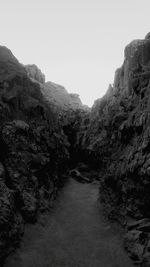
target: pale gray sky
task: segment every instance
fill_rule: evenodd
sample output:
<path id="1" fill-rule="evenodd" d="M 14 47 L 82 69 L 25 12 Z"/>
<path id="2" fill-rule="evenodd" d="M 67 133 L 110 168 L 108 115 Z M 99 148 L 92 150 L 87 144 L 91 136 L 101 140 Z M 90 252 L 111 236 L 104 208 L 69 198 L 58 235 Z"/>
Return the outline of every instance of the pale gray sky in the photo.
<path id="1" fill-rule="evenodd" d="M 114 73 L 116 69 L 123 63 L 123 54 L 124 48 L 132 39 L 143 38 L 150 29 L 150 0 L 52 0 L 0 0 L 0 44 L 6 46 L 11 49 L 20 62 L 25 64 L 34 63 L 39 66 L 46 76 L 46 79 L 60 84 L 65 86 L 68 91 L 78 93 L 85 104 L 92 105 L 94 100 L 102 96 L 107 89 L 109 83 L 113 83 Z"/>

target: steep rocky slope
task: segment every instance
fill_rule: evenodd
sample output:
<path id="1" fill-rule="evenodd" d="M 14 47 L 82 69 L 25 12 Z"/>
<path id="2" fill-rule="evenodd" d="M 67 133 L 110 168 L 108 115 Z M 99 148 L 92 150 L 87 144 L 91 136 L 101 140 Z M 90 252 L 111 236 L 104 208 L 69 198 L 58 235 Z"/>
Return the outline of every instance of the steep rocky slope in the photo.
<path id="1" fill-rule="evenodd" d="M 35 222 L 39 212 L 48 209 L 53 199 L 56 195 L 57 190 L 59 186 L 64 180 L 63 175 L 67 168 L 69 157 L 69 145 L 67 136 L 66 136 L 60 123 L 58 111 L 54 107 L 53 100 L 48 102 L 46 97 L 43 93 L 43 89 L 45 82 L 44 76 L 38 68 L 34 65 L 23 67 L 13 55 L 10 50 L 5 47 L 0 47 L 0 140 L 0 231 L 0 259 L 1 263 L 12 247 L 15 247 L 22 236 L 25 222 Z"/>
<path id="2" fill-rule="evenodd" d="M 83 110 L 87 111 L 91 110 L 85 105 L 83 105 L 80 99 L 78 94 L 68 93 L 66 89 L 62 86 L 55 83 L 49 81 L 45 83 L 45 76 L 37 66 L 33 64 L 34 65 L 26 65 L 25 68 L 27 72 L 29 78 L 33 81 L 38 83 L 41 89 L 41 91 L 45 99 L 49 103 L 58 114 L 59 116 L 59 121 L 63 124 L 69 123 L 68 122 L 68 118 L 70 114 L 71 117 L 74 113 L 74 111 L 78 110 L 82 111 Z"/>
<path id="3" fill-rule="evenodd" d="M 79 132 L 78 139 L 81 139 L 81 144 L 82 148 L 89 156 L 91 155 L 96 165 L 100 170 L 100 174 L 101 186 L 100 190 L 101 199 L 105 204 L 106 209 L 109 215 L 124 220 L 128 215 L 130 219 L 137 220 L 150 217 L 150 135 L 150 44 L 149 33 L 144 40 L 133 40 L 125 49 L 125 57 L 123 65 L 116 71 L 115 75 L 114 84 L 109 86 L 109 89 L 104 97 L 96 101 L 92 109 L 88 126 L 86 132 Z M 128 235 L 126 242 L 126 246 L 130 252 L 133 258 L 137 260 L 143 266 L 149 266 L 150 262 L 149 245 L 150 227 L 150 223 L 149 219 L 143 219 L 141 227 L 141 222 L 133 224 L 132 230 Z"/>
<path id="4" fill-rule="evenodd" d="M 70 164 L 74 166 L 79 159 L 84 160 L 84 157 L 80 156 L 82 154 L 79 148 L 77 140 L 77 135 L 79 131 L 82 127 L 81 125 L 85 118 L 89 116 L 90 112 L 90 108 L 87 106 L 82 104 L 78 94 L 68 93 L 66 89 L 62 86 L 49 81 L 45 83 L 45 76 L 37 66 L 33 65 L 26 65 L 25 67 L 29 78 L 40 86 L 41 92 L 48 106 L 50 105 L 53 111 L 58 115 L 59 123 L 65 134 L 69 143 L 69 147 L 68 149 L 70 157 L 69 165 Z M 85 129 L 84 130 L 85 133 Z"/>

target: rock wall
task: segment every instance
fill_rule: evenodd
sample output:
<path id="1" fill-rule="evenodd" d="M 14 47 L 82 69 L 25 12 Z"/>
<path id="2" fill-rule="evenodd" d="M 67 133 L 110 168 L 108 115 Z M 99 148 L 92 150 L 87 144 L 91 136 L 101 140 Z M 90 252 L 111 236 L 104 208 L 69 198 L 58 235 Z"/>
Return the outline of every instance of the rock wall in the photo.
<path id="1" fill-rule="evenodd" d="M 41 74 L 35 77 L 29 78 L 29 74 L 26 70 L 6 47 L 0 47 L 0 139 L 0 261 L 2 262 L 5 257 L 9 252 L 13 248 L 17 245 L 24 231 L 24 223 L 28 221 L 32 223 L 36 221 L 39 213 L 49 208 L 56 195 L 59 186 L 63 181 L 63 173 L 66 171 L 69 157 L 69 144 L 67 139 L 60 124 L 57 112 L 53 109 L 53 105 L 48 103 L 41 90 L 40 84 L 44 81 Z"/>
<path id="2" fill-rule="evenodd" d="M 100 189 L 100 195 L 101 199 L 105 204 L 105 208 L 110 217 L 116 218 L 125 223 L 127 218 L 133 220 L 150 219 L 150 40 L 148 34 L 145 39 L 132 41 L 125 49 L 125 57 L 123 65 L 116 71 L 115 75 L 114 84 L 109 86 L 108 90 L 104 97 L 96 101 L 92 109 L 89 122 L 84 132 L 80 131 L 78 134 L 82 148 L 92 158 L 99 169 Z M 149 266 L 150 262 L 150 256 L 148 252 L 149 236 L 147 227 L 140 228 L 141 232 L 137 232 L 137 226 L 135 223 L 134 233 L 129 234 L 130 238 L 128 249 L 141 265 L 139 266 Z M 86 125 L 83 121 L 83 127 Z"/>
<path id="3" fill-rule="evenodd" d="M 116 72 L 113 87 L 111 84 L 106 94 L 103 98 L 96 100 L 91 112 L 89 125 L 86 132 L 84 132 L 82 140 L 82 147 L 88 149 L 88 151 L 94 154 L 95 152 L 95 161 L 102 172 L 107 169 L 104 181 L 103 182 L 103 186 L 117 192 L 120 192 L 118 201 L 120 202 L 120 205 L 124 205 L 126 212 L 140 218 L 142 216 L 150 216 L 148 205 L 150 204 L 149 191 L 149 160 L 150 156 L 149 152 L 149 132 L 150 118 L 149 114 L 150 98 L 150 39 L 146 39 L 142 40 L 136 40 L 130 43 L 125 49 L 125 59 L 123 65 Z"/>

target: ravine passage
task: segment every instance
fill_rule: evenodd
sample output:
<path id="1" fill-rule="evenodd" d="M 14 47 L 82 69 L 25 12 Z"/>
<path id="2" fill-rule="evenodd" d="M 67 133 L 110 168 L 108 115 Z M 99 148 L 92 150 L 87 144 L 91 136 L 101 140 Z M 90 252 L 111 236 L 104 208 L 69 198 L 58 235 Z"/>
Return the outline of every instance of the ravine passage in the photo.
<path id="1" fill-rule="evenodd" d="M 66 184 L 60 191 L 51 212 L 48 214 L 41 216 L 40 220 L 34 225 L 26 225 L 25 233 L 20 246 L 16 251 L 16 252 L 8 257 L 4 266 L 7 267 L 129 267 L 133 266 L 128 256 L 124 250 L 120 234 L 113 226 L 112 224 L 105 219 L 102 213 L 99 200 L 98 201 L 99 190 L 99 186 L 97 182 L 89 183 L 82 183 L 70 177 Z"/>

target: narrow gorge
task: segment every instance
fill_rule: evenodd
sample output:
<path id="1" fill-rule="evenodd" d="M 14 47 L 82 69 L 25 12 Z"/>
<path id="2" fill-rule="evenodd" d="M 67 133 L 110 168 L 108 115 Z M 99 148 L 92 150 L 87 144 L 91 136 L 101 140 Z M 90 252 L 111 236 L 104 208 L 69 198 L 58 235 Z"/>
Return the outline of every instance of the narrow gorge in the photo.
<path id="1" fill-rule="evenodd" d="M 113 85 L 109 85 L 107 92 L 102 98 L 96 100 L 92 109 L 82 104 L 77 94 L 69 94 L 64 87 L 51 82 L 46 82 L 44 75 L 36 65 L 21 65 L 8 48 L 1 46 L 0 51 L 0 165 L 0 256 L 1 266 L 12 267 L 31 267 L 35 266 L 44 267 L 70 266 L 115 267 L 132 266 L 135 262 L 137 266 L 146 267 L 150 266 L 150 126 L 150 34 L 146 34 L 145 39 L 132 41 L 125 49 L 123 65 L 116 71 Z M 45 218 L 45 222 L 40 223 L 41 218 Z"/>

